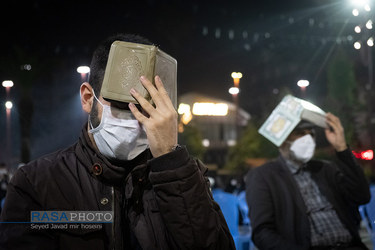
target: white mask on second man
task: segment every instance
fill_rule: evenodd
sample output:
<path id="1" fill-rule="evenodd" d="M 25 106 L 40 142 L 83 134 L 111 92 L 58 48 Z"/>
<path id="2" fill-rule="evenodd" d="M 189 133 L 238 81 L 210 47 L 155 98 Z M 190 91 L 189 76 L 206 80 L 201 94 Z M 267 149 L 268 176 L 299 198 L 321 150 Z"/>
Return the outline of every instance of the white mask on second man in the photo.
<path id="1" fill-rule="evenodd" d="M 297 139 L 291 144 L 290 149 L 292 156 L 297 160 L 304 163 L 308 162 L 313 156 L 315 151 L 316 144 L 313 138 L 310 134 L 307 134 Z"/>

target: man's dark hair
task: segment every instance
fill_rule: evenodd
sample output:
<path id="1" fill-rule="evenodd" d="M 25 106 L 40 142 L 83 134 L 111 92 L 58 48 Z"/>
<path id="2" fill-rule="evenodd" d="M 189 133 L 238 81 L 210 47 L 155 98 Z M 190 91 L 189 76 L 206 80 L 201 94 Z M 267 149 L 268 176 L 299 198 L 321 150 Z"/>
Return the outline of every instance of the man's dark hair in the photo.
<path id="1" fill-rule="evenodd" d="M 90 71 L 89 82 L 93 89 L 96 96 L 99 98 L 106 67 L 107 62 L 111 46 L 114 41 L 121 41 L 137 43 L 142 44 L 150 45 L 154 44 L 147 39 L 141 36 L 132 34 L 118 34 L 108 38 L 99 45 L 94 52 L 93 55 L 90 66 Z M 92 109 L 90 113 L 90 120 L 91 124 L 94 128 L 98 126 L 100 122 L 98 115 L 97 104 L 96 100 L 94 98 Z"/>

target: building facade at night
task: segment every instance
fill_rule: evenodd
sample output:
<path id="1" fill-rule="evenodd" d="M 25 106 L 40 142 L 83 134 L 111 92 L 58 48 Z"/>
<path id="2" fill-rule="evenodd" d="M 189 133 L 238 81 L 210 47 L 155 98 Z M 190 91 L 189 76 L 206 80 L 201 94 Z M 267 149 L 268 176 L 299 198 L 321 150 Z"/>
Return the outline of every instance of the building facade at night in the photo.
<path id="1" fill-rule="evenodd" d="M 193 126 L 198 129 L 202 137 L 202 143 L 206 150 L 203 159 L 205 163 L 215 165 L 220 168 L 224 165 L 227 157 L 228 149 L 236 144 L 237 135 L 246 127 L 251 117 L 249 113 L 240 108 L 237 109 L 234 103 L 219 99 L 213 98 L 192 92 L 180 96 L 179 101 L 178 112 L 180 116 L 179 127 L 179 132 L 182 133 L 185 126 Z M 238 112 L 238 118 L 236 121 L 236 115 Z"/>

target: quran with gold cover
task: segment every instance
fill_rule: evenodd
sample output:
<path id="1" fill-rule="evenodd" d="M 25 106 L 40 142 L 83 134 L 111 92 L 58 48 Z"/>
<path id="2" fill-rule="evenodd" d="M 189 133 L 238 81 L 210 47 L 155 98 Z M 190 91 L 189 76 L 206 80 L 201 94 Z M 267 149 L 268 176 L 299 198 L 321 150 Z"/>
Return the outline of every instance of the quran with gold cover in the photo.
<path id="1" fill-rule="evenodd" d="M 114 41 L 111 46 L 107 63 L 103 82 L 101 90 L 101 94 L 104 99 L 128 103 L 139 103 L 130 95 L 130 89 L 135 88 L 144 98 L 152 103 L 151 97 L 148 92 L 143 86 L 140 80 L 140 76 L 146 76 L 155 86 L 154 78 L 157 74 L 161 78 L 162 82 L 170 97 L 175 108 L 177 108 L 177 62 L 174 58 L 162 51 L 157 46 L 118 41 Z"/>
<path id="2" fill-rule="evenodd" d="M 328 126 L 326 123 L 326 113 L 321 109 L 315 105 L 311 103 L 287 94 L 282 100 L 273 111 L 258 131 L 261 134 L 274 144 L 279 147 L 285 140 L 301 120 L 309 121 L 315 125 L 320 127 L 327 128 Z"/>

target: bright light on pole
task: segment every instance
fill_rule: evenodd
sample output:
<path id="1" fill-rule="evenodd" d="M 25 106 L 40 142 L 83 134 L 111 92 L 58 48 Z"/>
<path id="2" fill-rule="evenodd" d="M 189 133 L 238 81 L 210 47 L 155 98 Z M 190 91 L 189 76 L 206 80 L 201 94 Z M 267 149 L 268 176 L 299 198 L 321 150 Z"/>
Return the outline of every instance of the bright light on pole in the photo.
<path id="1" fill-rule="evenodd" d="M 354 29 L 354 30 L 356 33 L 360 33 L 361 31 L 361 30 L 360 26 L 356 26 Z"/>
<path id="2" fill-rule="evenodd" d="M 7 101 L 5 102 L 6 114 L 6 153 L 8 157 L 8 159 L 11 159 L 12 152 L 11 147 L 11 111 L 13 107 L 13 103 L 11 101 Z"/>
<path id="3" fill-rule="evenodd" d="M 242 78 L 242 73 L 240 72 L 232 72 L 231 77 L 234 78 L 240 78 L 238 79 Z"/>
<path id="4" fill-rule="evenodd" d="M 77 68 L 77 72 L 81 74 L 81 78 L 82 82 L 88 81 L 88 77 L 87 77 L 90 72 L 90 68 L 87 66 L 80 66 Z"/>
<path id="5" fill-rule="evenodd" d="M 203 139 L 202 141 L 202 145 L 205 147 L 209 147 L 210 146 L 210 142 L 209 139 Z"/>
<path id="6" fill-rule="evenodd" d="M 7 110 L 11 110 L 13 106 L 13 103 L 11 101 L 7 101 L 6 103 L 5 101 L 5 106 Z"/>
<path id="7" fill-rule="evenodd" d="M 375 46 L 374 45 L 374 40 L 371 36 L 367 41 L 367 45 L 371 47 Z"/>
<path id="8" fill-rule="evenodd" d="M 15 86 L 14 85 L 13 81 L 9 80 L 5 80 L 2 82 L 2 86 L 6 89 L 6 94 L 8 99 L 9 97 L 11 87 Z"/>
<path id="9" fill-rule="evenodd" d="M 25 65 L 21 65 L 21 70 L 23 70 L 30 71 L 32 68 L 33 67 L 29 64 L 23 64 Z"/>
<path id="10" fill-rule="evenodd" d="M 11 87 L 15 86 L 14 85 L 13 81 L 9 80 L 5 80 L 2 82 L 2 86 L 6 88 Z"/>
<path id="11" fill-rule="evenodd" d="M 235 87 L 230 87 L 232 88 L 229 88 L 228 92 L 232 95 L 236 95 L 239 94 L 240 91 L 239 88 Z"/>
<path id="12" fill-rule="evenodd" d="M 237 87 L 238 87 L 240 80 L 242 77 L 242 73 L 240 72 L 232 72 L 231 74 L 231 78 L 232 77 L 234 81 L 234 85 Z"/>
<path id="13" fill-rule="evenodd" d="M 366 28 L 369 29 L 369 30 L 373 28 L 373 24 L 372 20 L 368 20 L 366 23 Z"/>
<path id="14" fill-rule="evenodd" d="M 231 75 L 232 79 L 233 77 L 234 87 L 229 88 L 229 93 L 232 95 L 234 104 L 235 104 L 235 122 L 236 140 L 240 139 L 239 138 L 240 127 L 239 116 L 239 100 L 238 96 L 239 92 L 239 86 L 240 80 L 242 77 L 243 76 L 241 72 L 232 72 Z"/>
<path id="15" fill-rule="evenodd" d="M 308 80 L 299 80 L 297 83 L 298 86 L 302 88 L 304 88 L 308 86 L 310 85 L 308 84 L 310 84 Z"/>
<path id="16" fill-rule="evenodd" d="M 87 66 L 80 66 L 77 68 L 77 72 L 82 74 L 86 74 L 90 72 L 90 68 Z"/>
<path id="17" fill-rule="evenodd" d="M 354 48 L 358 50 L 361 49 L 361 43 L 357 41 L 357 42 L 354 43 Z"/>
<path id="18" fill-rule="evenodd" d="M 302 98 L 304 98 L 306 94 L 306 89 L 310 84 L 308 80 L 302 79 L 297 82 L 297 86 L 299 86 L 301 90 L 301 94 Z"/>
<path id="19" fill-rule="evenodd" d="M 358 16 L 359 14 L 359 13 L 358 9 L 353 9 L 352 12 L 353 16 Z"/>

